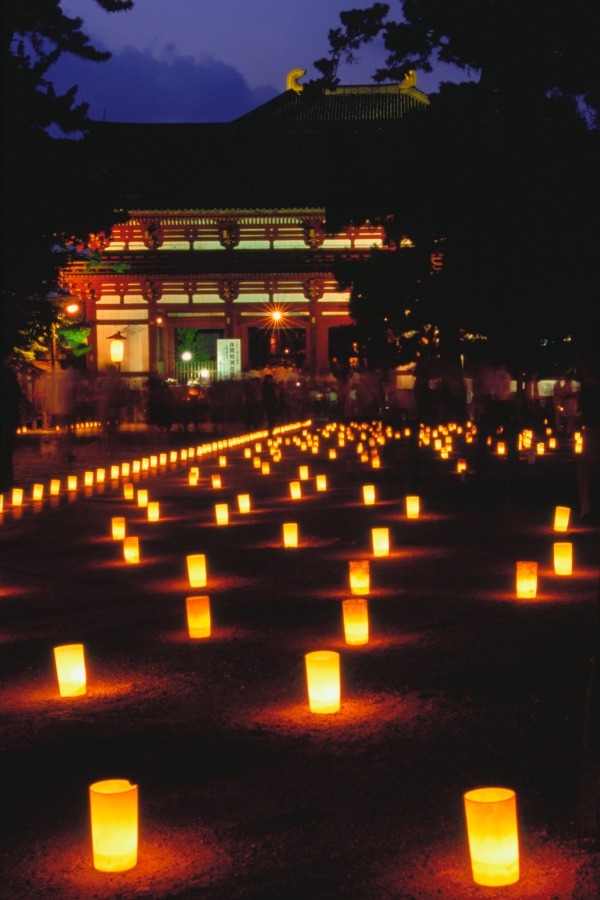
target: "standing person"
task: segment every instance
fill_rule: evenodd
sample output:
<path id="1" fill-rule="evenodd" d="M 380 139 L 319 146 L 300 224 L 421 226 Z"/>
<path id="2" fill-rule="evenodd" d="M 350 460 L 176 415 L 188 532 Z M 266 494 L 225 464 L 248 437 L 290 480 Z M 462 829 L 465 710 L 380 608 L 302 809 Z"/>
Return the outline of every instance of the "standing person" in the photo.
<path id="1" fill-rule="evenodd" d="M 0 372 L 0 420 L 1 424 L 0 433 L 0 492 L 11 490 L 14 485 L 13 459 L 15 436 L 20 423 L 20 405 L 25 399 L 16 374 L 10 363 L 10 353 L 4 356 Z"/>

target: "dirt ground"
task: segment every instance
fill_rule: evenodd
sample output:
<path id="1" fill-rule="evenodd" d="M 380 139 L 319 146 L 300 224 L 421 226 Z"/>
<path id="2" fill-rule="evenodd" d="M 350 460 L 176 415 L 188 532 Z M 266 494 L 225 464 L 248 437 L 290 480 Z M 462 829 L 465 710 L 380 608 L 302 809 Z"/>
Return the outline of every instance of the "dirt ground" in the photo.
<path id="1" fill-rule="evenodd" d="M 318 454 L 290 442 L 265 476 L 237 448 L 227 451 L 228 465 L 220 469 L 216 454 L 135 477 L 161 505 L 161 521 L 153 523 L 111 483 L 15 513 L 5 506 L 1 527 L 0 696 L 4 831 L 0 896 L 8 898 L 181 898 L 281 900 L 345 897 L 354 900 L 508 898 L 519 900 L 594 900 L 600 893 L 598 847 L 578 839 L 576 824 L 586 693 L 594 641 L 600 534 L 576 523 L 575 460 L 568 447 L 529 464 L 522 458 L 516 483 L 508 481 L 506 459 L 491 459 L 486 479 L 455 473 L 456 455 L 445 461 L 422 449 L 418 477 L 423 513 L 419 521 L 406 520 L 403 503 L 407 488 L 406 450 L 401 440 L 382 446 L 380 470 L 360 462 L 353 442 L 332 461 L 326 453 L 335 440 L 322 438 Z M 489 784 L 517 791 L 522 878 L 511 888 L 481 888 L 472 882 L 462 804 L 464 791 Z M 126 778 L 140 786 L 139 865 L 124 874 L 102 874 L 93 868 L 88 819 L 88 785 L 103 778 Z M 336 649 L 341 654 L 342 700 L 340 713 L 318 716 L 308 708 L 303 654 L 314 649 Z M 348 596 L 348 560 L 371 558 L 370 643 L 359 648 L 345 645 L 340 602 Z M 84 642 L 89 682 L 85 697 L 59 698 L 51 648 L 70 642 Z M 554 575 L 552 515 L 556 504 L 573 505 L 574 575 Z M 193 641 L 186 634 L 185 597 L 194 593 L 209 593 L 213 620 L 212 637 Z M 515 600 L 514 571 L 518 558 L 539 561 L 538 599 Z M 125 565 L 121 545 L 110 538 L 110 518 L 124 514 L 129 532 L 140 537 L 141 564 Z M 196 552 L 207 555 L 207 590 L 188 588 L 185 555 Z M 372 558 L 370 528 L 390 527 L 390 557 Z M 288 486 L 302 464 L 310 466 L 301 501 L 291 501 Z M 286 520 L 299 523 L 300 547 L 283 549 L 280 530 Z M 230 503 L 230 525 L 214 524 L 214 503 Z M 236 494 L 243 491 L 252 495 L 251 515 L 236 513 Z M 367 507 L 361 502 L 363 483 L 376 484 L 377 504 Z M 187 468 L 200 464 L 200 484 L 190 488 Z M 316 492 L 314 475 L 328 477 L 328 491 Z M 222 490 L 211 489 L 210 474 L 222 473 Z"/>

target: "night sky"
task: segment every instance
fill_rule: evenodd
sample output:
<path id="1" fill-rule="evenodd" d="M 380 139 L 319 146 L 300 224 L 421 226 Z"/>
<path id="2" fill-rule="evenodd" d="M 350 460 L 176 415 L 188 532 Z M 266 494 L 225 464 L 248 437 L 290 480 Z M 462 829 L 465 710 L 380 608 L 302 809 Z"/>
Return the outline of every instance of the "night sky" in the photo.
<path id="1" fill-rule="evenodd" d="M 369 4 L 343 0 L 167 0 L 136 0 L 133 11 L 108 15 L 91 0 L 62 0 L 66 14 L 83 18 L 83 30 L 98 49 L 107 49 L 114 55 L 107 63 L 93 63 L 65 56 L 50 72 L 52 80 L 61 92 L 76 83 L 79 87 L 78 100 L 90 103 L 90 117 L 110 121 L 152 122 L 207 122 L 232 120 L 284 90 L 287 72 L 294 68 L 306 68 L 308 78 L 318 75 L 312 63 L 328 53 L 327 31 L 339 26 L 340 11 Z M 380 40 L 361 51 L 359 64 L 342 69 L 341 81 L 348 84 L 368 84 L 373 71 L 385 61 L 385 50 Z M 418 87 L 427 92 L 436 90 L 440 79 L 462 80 L 450 67 L 439 67 L 432 75 L 419 74 Z M 391 2 L 393 15 L 399 14 L 401 4 Z"/>

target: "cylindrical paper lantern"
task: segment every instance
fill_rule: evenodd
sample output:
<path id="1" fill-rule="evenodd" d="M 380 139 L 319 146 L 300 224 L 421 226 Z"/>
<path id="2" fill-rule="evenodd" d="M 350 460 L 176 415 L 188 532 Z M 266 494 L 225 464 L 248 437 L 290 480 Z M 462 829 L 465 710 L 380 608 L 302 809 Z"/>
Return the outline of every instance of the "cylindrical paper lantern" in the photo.
<path id="1" fill-rule="evenodd" d="M 54 654 L 60 697 L 66 697 L 80 696 L 86 694 L 86 671 L 83 644 L 70 644 L 54 647 Z"/>
<path id="2" fill-rule="evenodd" d="M 569 507 L 559 506 L 555 507 L 554 526 L 554 532 L 565 532 L 568 530 L 571 511 Z"/>
<path id="3" fill-rule="evenodd" d="M 23 489 L 14 487 L 12 490 L 11 500 L 12 506 L 18 507 L 22 505 L 23 501 Z"/>
<path id="4" fill-rule="evenodd" d="M 464 794 L 464 802 L 473 878 L 475 883 L 486 886 L 503 886 L 515 883 L 519 880 L 519 847 L 516 808 L 516 795 L 513 790 L 500 787 L 487 787 L 469 791 Z"/>
<path id="5" fill-rule="evenodd" d="M 159 454 L 159 464 L 160 466 L 164 466 L 167 464 L 168 458 L 166 453 L 163 453 Z"/>
<path id="6" fill-rule="evenodd" d="M 137 492 L 137 501 L 138 507 L 146 508 L 148 504 L 148 490 L 144 489 L 139 489 Z"/>
<path id="7" fill-rule="evenodd" d="M 121 473 L 123 477 L 128 477 L 130 473 L 130 464 L 127 462 L 123 462 L 121 465 Z"/>
<path id="8" fill-rule="evenodd" d="M 32 501 L 40 501 L 43 499 L 44 485 L 37 483 L 33 485 L 32 492 Z"/>
<path id="9" fill-rule="evenodd" d="M 250 502 L 250 494 L 240 494 L 237 496 L 238 504 L 238 508 L 240 513 L 245 514 L 250 513 L 251 509 Z"/>
<path id="10" fill-rule="evenodd" d="M 210 600 L 208 596 L 190 596 L 186 598 L 186 605 L 188 629 L 190 638 L 204 638 L 211 636 L 211 621 Z"/>
<path id="11" fill-rule="evenodd" d="M 299 469 L 299 478 L 301 481 L 306 480 L 308 480 L 309 476 L 309 470 L 308 466 L 300 466 Z"/>
<path id="12" fill-rule="evenodd" d="M 310 652 L 305 655 L 305 659 L 308 689 L 309 705 L 310 711 L 314 713 L 325 714 L 338 712 L 340 708 L 340 657 L 338 652 L 323 650 Z"/>
<path id="13" fill-rule="evenodd" d="M 327 479 L 326 475 L 316 475 L 316 487 L 317 491 L 321 492 L 327 490 Z"/>
<path id="14" fill-rule="evenodd" d="M 218 463 L 219 467 L 225 467 L 227 464 L 227 458 L 225 455 L 221 455 L 218 459 Z"/>
<path id="15" fill-rule="evenodd" d="M 120 476 L 120 467 L 117 465 L 111 465 L 110 472 L 111 481 L 112 480 L 118 480 Z"/>
<path id="16" fill-rule="evenodd" d="M 123 541 L 124 561 L 129 564 L 138 564 L 140 559 L 139 548 L 139 540 L 137 536 L 126 536 Z"/>
<path id="17" fill-rule="evenodd" d="M 371 484 L 369 485 L 363 485 L 363 501 L 365 505 L 375 505 L 375 486 Z"/>
<path id="18" fill-rule="evenodd" d="M 344 630 L 346 643 L 350 645 L 356 645 L 367 644 L 369 636 L 368 601 L 364 598 L 358 598 L 347 599 L 342 602 Z"/>
<path id="19" fill-rule="evenodd" d="M 528 599 L 532 599 L 536 597 L 537 591 L 537 581 L 538 563 L 534 561 L 518 561 L 516 565 L 516 590 L 517 598 Z"/>
<path id="20" fill-rule="evenodd" d="M 229 511 L 227 503 L 222 503 L 218 504 L 215 504 L 215 516 L 217 525 L 227 525 L 229 521 Z"/>
<path id="21" fill-rule="evenodd" d="M 134 496 L 134 485 L 131 483 L 126 483 L 123 487 L 123 491 L 124 499 L 129 500 L 133 500 Z"/>
<path id="22" fill-rule="evenodd" d="M 360 560 L 353 560 L 349 561 L 349 582 L 351 593 L 358 596 L 363 596 L 369 593 L 370 589 L 370 568 L 368 559 L 362 559 Z"/>
<path id="23" fill-rule="evenodd" d="M 148 521 L 158 521 L 160 518 L 160 505 L 158 501 L 149 501 L 147 507 L 147 513 Z"/>
<path id="24" fill-rule="evenodd" d="M 328 452 L 328 458 L 331 459 L 336 459 L 337 457 L 337 452 L 335 448 L 330 448 Z"/>
<path id="25" fill-rule="evenodd" d="M 188 474 L 188 482 L 190 486 L 197 486 L 199 479 L 199 467 L 192 467 Z"/>
<path id="26" fill-rule="evenodd" d="M 122 540 L 125 538 L 126 526 L 125 517 L 112 517 L 111 522 L 112 539 L 117 540 Z"/>
<path id="27" fill-rule="evenodd" d="M 97 870 L 107 872 L 121 872 L 135 867 L 137 860 L 138 836 L 138 787 L 123 779 L 112 779 L 93 783 L 89 789 L 92 842 L 94 866 Z"/>
<path id="28" fill-rule="evenodd" d="M 67 479 L 67 489 L 72 492 L 77 490 L 77 476 L 73 475 L 69 475 Z"/>
<path id="29" fill-rule="evenodd" d="M 94 482 L 94 473 L 91 471 L 86 471 L 84 474 L 84 486 L 88 487 L 93 486 Z"/>
<path id="30" fill-rule="evenodd" d="M 261 463 L 261 474 L 266 475 L 270 474 L 270 462 L 266 461 Z"/>
<path id="31" fill-rule="evenodd" d="M 415 519 L 419 518 L 420 512 L 420 500 L 419 496 L 406 496 L 405 500 L 406 506 L 406 517 L 410 519 Z"/>
<path id="32" fill-rule="evenodd" d="M 283 537 L 284 547 L 289 548 L 294 548 L 298 546 L 298 527 L 297 523 L 283 523 Z"/>
<path id="33" fill-rule="evenodd" d="M 384 557 L 389 555 L 389 529 L 386 527 L 377 527 L 371 529 L 372 537 L 373 555 L 376 557 Z"/>
<path id="34" fill-rule="evenodd" d="M 99 484 L 103 484 L 105 483 L 106 475 L 106 470 L 103 468 L 98 468 L 96 471 L 96 482 Z"/>
<path id="35" fill-rule="evenodd" d="M 291 499 L 296 500 L 301 498 L 301 485 L 299 481 L 291 481 L 289 487 L 290 485 L 290 493 Z"/>
<path id="36" fill-rule="evenodd" d="M 50 492 L 51 496 L 58 496 L 60 492 L 60 479 L 52 479 L 50 483 Z"/>
<path id="37" fill-rule="evenodd" d="M 205 587 L 207 583 L 207 579 L 206 558 L 205 554 L 193 554 L 187 556 L 187 563 L 189 582 L 191 587 Z"/>
<path id="38" fill-rule="evenodd" d="M 212 488 L 215 489 L 220 489 L 222 485 L 221 478 L 222 477 L 218 474 L 213 474 L 211 477 Z"/>
<path id="39" fill-rule="evenodd" d="M 573 547 L 571 542 L 557 542 L 553 544 L 554 568 L 554 572 L 558 575 L 572 575 L 572 567 Z"/>

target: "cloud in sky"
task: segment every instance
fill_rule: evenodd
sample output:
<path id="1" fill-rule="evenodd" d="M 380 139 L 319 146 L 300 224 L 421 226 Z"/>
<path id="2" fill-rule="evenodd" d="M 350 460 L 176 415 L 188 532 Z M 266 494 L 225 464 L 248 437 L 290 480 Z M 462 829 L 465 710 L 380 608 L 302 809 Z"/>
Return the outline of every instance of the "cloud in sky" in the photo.
<path id="1" fill-rule="evenodd" d="M 181 55 L 173 44 L 166 44 L 158 56 L 148 50 L 139 50 L 129 46 L 113 54 L 107 62 L 95 63 L 64 56 L 51 70 L 50 77 L 60 93 L 75 84 L 79 87 L 77 99 L 90 105 L 89 117 L 98 120 L 136 122 L 212 122 L 232 120 L 276 95 L 280 91 L 269 85 L 251 89 L 242 74 L 232 66 L 208 56 L 198 60 L 190 56 Z"/>

